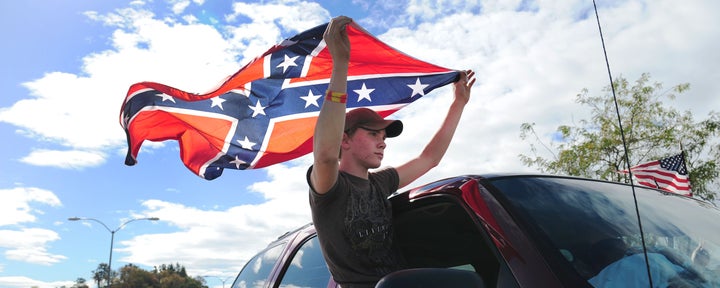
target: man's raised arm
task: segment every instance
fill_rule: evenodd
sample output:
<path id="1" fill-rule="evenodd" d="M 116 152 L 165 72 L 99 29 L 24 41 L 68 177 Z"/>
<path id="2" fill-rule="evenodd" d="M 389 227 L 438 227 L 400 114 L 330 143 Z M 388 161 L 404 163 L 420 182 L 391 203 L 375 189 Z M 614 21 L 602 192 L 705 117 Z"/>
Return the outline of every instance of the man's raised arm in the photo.
<path id="1" fill-rule="evenodd" d="M 314 163 L 310 178 L 313 190 L 320 194 L 326 193 L 334 184 L 338 177 L 340 147 L 343 135 L 347 95 L 347 79 L 350 54 L 350 44 L 345 27 L 352 22 L 352 19 L 344 16 L 339 16 L 331 20 L 326 29 L 323 38 L 332 57 L 333 63 L 332 72 L 325 100 L 321 108 L 315 128 L 313 142 L 313 149 Z"/>
<path id="2" fill-rule="evenodd" d="M 454 100 L 441 126 L 419 156 L 396 168 L 400 179 L 399 183 L 399 187 L 403 187 L 409 184 L 439 164 L 448 148 L 459 122 L 465 106 L 469 100 L 470 96 L 471 88 L 475 82 L 474 73 L 471 69 L 460 73 L 460 79 L 454 83 Z"/>

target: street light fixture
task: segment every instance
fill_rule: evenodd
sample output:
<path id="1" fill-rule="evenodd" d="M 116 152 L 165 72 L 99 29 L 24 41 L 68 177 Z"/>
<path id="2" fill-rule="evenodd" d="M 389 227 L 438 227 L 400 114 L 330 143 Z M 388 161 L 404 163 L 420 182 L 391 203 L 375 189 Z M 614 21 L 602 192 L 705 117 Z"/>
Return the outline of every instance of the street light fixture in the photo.
<path id="1" fill-rule="evenodd" d="M 109 228 L 106 224 L 101 221 L 94 218 L 76 217 L 71 217 L 67 219 L 70 221 L 81 221 L 85 220 L 94 221 L 99 223 L 108 230 L 111 234 L 111 238 L 109 258 L 108 267 L 107 284 L 108 288 L 110 285 L 112 269 L 111 268 L 113 247 L 114 241 L 114 236 L 116 232 L 120 230 L 129 223 L 141 220 L 157 221 L 160 219 L 157 217 L 135 218 L 124 222 L 115 229 L 113 230 Z"/>

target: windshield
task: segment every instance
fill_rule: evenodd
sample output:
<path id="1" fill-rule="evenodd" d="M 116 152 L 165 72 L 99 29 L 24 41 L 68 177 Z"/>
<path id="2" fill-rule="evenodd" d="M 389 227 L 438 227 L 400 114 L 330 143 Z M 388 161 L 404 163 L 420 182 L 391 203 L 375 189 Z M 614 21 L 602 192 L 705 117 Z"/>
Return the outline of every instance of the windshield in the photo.
<path id="1" fill-rule="evenodd" d="M 546 258 L 555 259 L 560 261 L 548 261 L 553 265 L 569 265 L 582 277 L 595 287 L 649 287 L 648 275 L 631 187 L 623 184 L 578 179 L 545 177 L 507 177 L 491 181 L 500 191 L 515 218 L 526 225 L 532 238 L 536 239 Z M 667 287 L 686 284 L 690 287 L 718 287 L 720 282 L 720 211 L 710 204 L 685 197 L 663 193 L 650 189 L 636 187 L 638 202 L 654 287 Z"/>

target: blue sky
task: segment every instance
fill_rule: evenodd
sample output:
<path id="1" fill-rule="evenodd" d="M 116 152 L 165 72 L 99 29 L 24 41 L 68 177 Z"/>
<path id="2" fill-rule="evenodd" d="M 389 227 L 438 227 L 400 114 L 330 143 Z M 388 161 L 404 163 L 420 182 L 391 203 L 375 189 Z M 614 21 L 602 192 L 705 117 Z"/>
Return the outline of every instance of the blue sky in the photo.
<path id="1" fill-rule="evenodd" d="M 353 17 L 360 25 L 398 49 L 423 60 L 454 69 L 475 69 L 478 79 L 457 134 L 442 164 L 410 186 L 457 174 L 530 170 L 522 165 L 516 155 L 529 152 L 529 144 L 519 139 L 520 123 L 533 121 L 549 142 L 555 127 L 587 118 L 588 112 L 573 100 L 583 87 L 598 95 L 608 81 L 591 1 L 437 1 L 222 1 L 182 0 L 154 1 L 29 0 L 0 2 L 1 67 L 0 132 L 4 149 L 0 149 L 0 257 L 0 287 L 54 287 L 71 284 L 78 276 L 90 280 L 97 265 L 108 260 L 110 233 L 96 222 L 69 222 L 68 216 L 96 218 L 114 229 L 127 220 L 140 217 L 159 217 L 161 221 L 135 221 L 116 233 L 112 265 L 115 269 L 130 263 L 149 269 L 156 265 L 178 263 L 187 266 L 189 274 L 234 277 L 246 260 L 280 234 L 310 221 L 304 174 L 310 160 L 306 157 L 260 170 L 228 171 L 212 182 L 198 178 L 181 164 L 176 142 L 145 143 L 134 167 L 124 166 L 126 142 L 117 117 L 128 86 L 138 81 L 155 81 L 190 91 L 206 91 L 272 45 L 341 14 Z M 720 105 L 720 69 L 709 63 L 720 63 L 720 19 L 712 14 L 720 9 L 720 1 L 690 0 L 677 7 L 676 1 L 615 1 L 598 1 L 613 74 L 635 80 L 645 71 L 666 87 L 689 81 L 691 90 L 669 103 L 702 119 Z M 390 140 L 384 165 L 399 164 L 419 153 L 452 100 L 450 88 L 439 89 L 392 116 L 406 122 L 403 136 Z M 207 278 L 210 287 L 222 287 L 218 278 Z"/>

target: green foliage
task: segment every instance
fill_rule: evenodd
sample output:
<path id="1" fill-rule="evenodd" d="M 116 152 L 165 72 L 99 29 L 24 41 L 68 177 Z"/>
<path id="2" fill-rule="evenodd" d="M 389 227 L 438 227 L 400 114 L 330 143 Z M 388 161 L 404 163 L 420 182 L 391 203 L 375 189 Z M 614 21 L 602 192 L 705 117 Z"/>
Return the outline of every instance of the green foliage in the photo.
<path id="1" fill-rule="evenodd" d="M 106 284 L 106 286 L 108 285 L 107 281 L 108 277 L 108 273 L 110 273 L 109 266 L 107 263 L 100 263 L 97 268 L 97 269 L 92 271 L 93 275 L 93 279 L 97 285 L 97 287 L 101 287 L 101 282 Z"/>
<path id="2" fill-rule="evenodd" d="M 121 288 L 144 287 L 159 287 L 159 281 L 154 273 L 149 272 L 142 269 L 132 264 L 128 264 L 120 269 L 119 275 L 119 281 L 113 283 L 113 287 Z"/>
<path id="3" fill-rule="evenodd" d="M 71 287 L 73 288 L 89 288 L 89 286 L 85 283 L 87 283 L 86 279 L 80 277 L 76 279 L 76 283 Z"/>
<path id="4" fill-rule="evenodd" d="M 201 277 L 194 278 L 189 277 L 184 266 L 177 263 L 168 265 L 164 264 L 159 267 L 154 267 L 153 271 L 147 271 L 133 264 L 128 264 L 123 267 L 117 272 L 113 271 L 112 285 L 108 286 L 114 288 L 208 288 Z M 100 288 L 100 282 L 104 283 L 107 275 L 108 265 L 102 262 L 96 270 L 93 278 Z"/>
<path id="5" fill-rule="evenodd" d="M 689 83 L 680 84 L 664 91 L 660 83 L 650 83 L 649 74 L 643 74 L 634 84 L 621 77 L 612 84 L 617 98 L 617 109 L 609 86 L 603 89 L 604 96 L 590 96 L 587 89 L 583 89 L 576 99 L 577 102 L 592 109 L 590 120 L 581 119 L 577 125 L 562 125 L 557 128 L 552 141 L 549 145 L 545 144 L 536 132 L 534 123 L 522 123 L 520 138 L 527 141 L 529 136 L 535 136 L 530 145 L 533 156 L 519 155 L 522 162 L 529 167 L 534 167 L 545 173 L 560 174 L 623 182 L 629 182 L 625 175 L 616 172 L 637 164 L 660 159 L 679 153 L 682 149 L 686 154 L 686 160 L 693 192 L 696 196 L 709 200 L 714 200 L 718 189 L 718 175 L 720 175 L 720 145 L 717 140 L 720 135 L 720 114 L 711 111 L 708 118 L 696 123 L 690 111 L 680 112 L 671 106 L 664 105 L 662 98 L 672 99 L 689 90 Z M 535 143 L 539 143 L 552 157 L 540 157 Z M 629 154 L 630 166 L 627 162 L 622 138 L 625 137 Z M 622 126 L 624 133 L 620 130 L 617 111 L 619 111 Z"/>

